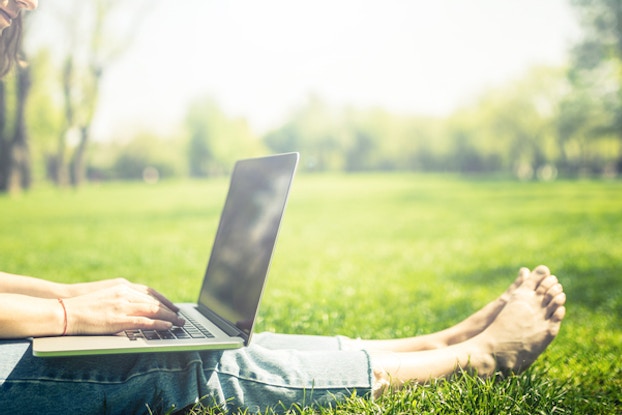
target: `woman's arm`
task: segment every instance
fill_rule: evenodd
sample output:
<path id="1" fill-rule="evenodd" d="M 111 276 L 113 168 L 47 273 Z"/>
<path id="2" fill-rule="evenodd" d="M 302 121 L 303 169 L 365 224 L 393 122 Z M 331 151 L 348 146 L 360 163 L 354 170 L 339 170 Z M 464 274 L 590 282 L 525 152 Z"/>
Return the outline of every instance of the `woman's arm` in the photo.
<path id="1" fill-rule="evenodd" d="M 23 338 L 33 336 L 47 336 L 62 335 L 64 328 L 64 312 L 62 306 L 57 299 L 50 299 L 20 295 L 22 294 L 0 293 L 0 338 Z"/>
<path id="2" fill-rule="evenodd" d="M 7 293 L 20 294 L 28 296 L 52 299 L 76 297 L 117 286 L 128 286 L 137 291 L 142 292 L 153 297 L 162 303 L 172 311 L 177 312 L 178 310 L 174 304 L 161 294 L 155 290 L 147 286 L 133 283 L 124 278 L 117 278 L 85 283 L 63 284 L 37 278 L 0 272 L 0 293 Z"/>
<path id="3" fill-rule="evenodd" d="M 36 278 L 0 273 L 0 338 L 17 338 L 69 334 L 111 334 L 130 329 L 141 329 L 164 330 L 176 325 L 180 326 L 185 323 L 177 314 L 178 309 L 166 298 L 150 287 L 132 283 L 122 278 L 89 283 L 71 284 L 60 284 Z"/>
<path id="4" fill-rule="evenodd" d="M 28 296 L 52 299 L 59 298 L 65 298 L 70 296 L 70 286 L 66 284 L 62 284 L 45 280 L 32 277 L 18 275 L 0 272 L 0 293 L 22 294 Z"/>

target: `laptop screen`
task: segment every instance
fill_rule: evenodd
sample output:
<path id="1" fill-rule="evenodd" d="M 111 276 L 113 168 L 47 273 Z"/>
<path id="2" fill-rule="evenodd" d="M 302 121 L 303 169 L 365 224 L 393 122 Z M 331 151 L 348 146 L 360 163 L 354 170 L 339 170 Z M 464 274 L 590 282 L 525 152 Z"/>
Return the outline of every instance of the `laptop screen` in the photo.
<path id="1" fill-rule="evenodd" d="M 259 304 L 291 183 L 298 159 L 298 153 L 290 153 L 281 155 L 238 161 L 235 166 L 203 283 L 199 300 L 200 306 L 206 307 L 231 323 L 247 334 L 251 332 Z"/>

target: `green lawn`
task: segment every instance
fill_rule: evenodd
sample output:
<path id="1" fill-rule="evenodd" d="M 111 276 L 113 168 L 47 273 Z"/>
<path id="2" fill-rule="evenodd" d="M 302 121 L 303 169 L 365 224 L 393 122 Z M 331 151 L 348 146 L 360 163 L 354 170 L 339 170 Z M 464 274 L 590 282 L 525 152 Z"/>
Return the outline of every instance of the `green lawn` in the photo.
<path id="1" fill-rule="evenodd" d="M 622 414 L 622 182 L 575 181 L 532 183 L 404 174 L 342 175 L 299 175 L 295 181 L 260 314 L 258 330 L 387 338 L 424 333 L 449 326 L 492 299 L 512 281 L 519 267 L 546 263 L 563 283 L 568 297 L 568 313 L 560 335 L 533 368 L 521 376 L 495 381 L 479 381 L 465 374 L 455 381 L 415 386 L 375 402 L 354 399 L 329 413 L 403 413 Z M 68 282 L 123 276 L 154 286 L 176 301 L 194 301 L 207 259 L 227 185 L 226 179 L 206 181 L 165 182 L 151 186 L 138 183 L 116 183 L 87 187 L 77 192 L 43 188 L 15 197 L 0 197 L 0 269 Z"/>

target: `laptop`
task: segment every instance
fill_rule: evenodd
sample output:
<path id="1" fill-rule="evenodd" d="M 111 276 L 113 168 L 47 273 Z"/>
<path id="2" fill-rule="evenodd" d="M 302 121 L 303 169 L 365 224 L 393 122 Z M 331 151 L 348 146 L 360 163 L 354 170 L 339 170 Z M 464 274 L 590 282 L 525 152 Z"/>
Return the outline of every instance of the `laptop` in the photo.
<path id="1" fill-rule="evenodd" d="M 33 356 L 44 357 L 159 352 L 187 351 L 240 348 L 250 343 L 259 305 L 292 181 L 299 157 L 299 153 L 287 153 L 271 156 L 239 160 L 235 164 L 226 198 L 197 303 L 184 303 L 176 304 L 187 324 L 164 332 L 131 330 L 113 335 L 41 337 L 33 339 Z"/>

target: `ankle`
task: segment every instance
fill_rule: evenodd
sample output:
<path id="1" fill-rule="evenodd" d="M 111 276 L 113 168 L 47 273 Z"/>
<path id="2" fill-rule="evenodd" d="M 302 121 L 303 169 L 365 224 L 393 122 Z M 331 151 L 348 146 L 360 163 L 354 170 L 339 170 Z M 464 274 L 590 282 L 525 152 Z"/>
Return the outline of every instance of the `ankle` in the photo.
<path id="1" fill-rule="evenodd" d="M 391 383 L 391 379 L 389 375 L 383 368 L 377 367 L 373 367 L 373 375 L 374 379 L 372 385 L 372 395 L 373 399 L 377 399 L 390 387 Z"/>
<path id="2" fill-rule="evenodd" d="M 470 350 L 469 353 L 469 362 L 466 369 L 481 377 L 487 377 L 493 375 L 497 369 L 497 363 L 495 358 L 491 341 L 485 336 L 479 335 L 466 342 Z"/>

